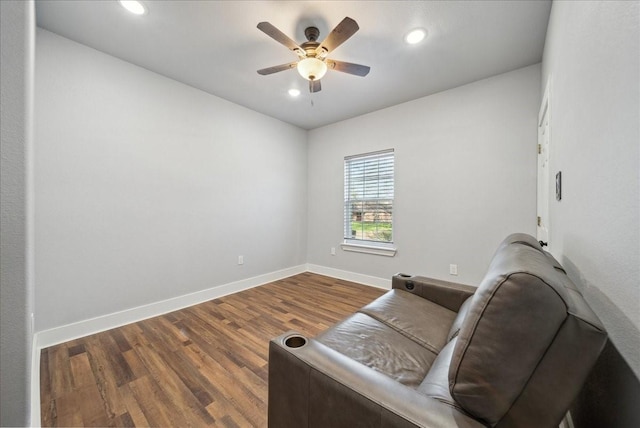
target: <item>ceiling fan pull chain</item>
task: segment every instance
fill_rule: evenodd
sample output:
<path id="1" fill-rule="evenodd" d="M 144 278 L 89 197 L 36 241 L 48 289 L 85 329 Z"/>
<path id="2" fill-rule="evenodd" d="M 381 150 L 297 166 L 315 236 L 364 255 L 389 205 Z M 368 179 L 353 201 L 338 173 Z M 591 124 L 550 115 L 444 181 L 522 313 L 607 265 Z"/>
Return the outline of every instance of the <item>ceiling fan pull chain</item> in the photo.
<path id="1" fill-rule="evenodd" d="M 309 89 L 310 103 L 312 107 L 314 107 L 313 94 L 313 80 L 310 80 L 309 83 Z"/>

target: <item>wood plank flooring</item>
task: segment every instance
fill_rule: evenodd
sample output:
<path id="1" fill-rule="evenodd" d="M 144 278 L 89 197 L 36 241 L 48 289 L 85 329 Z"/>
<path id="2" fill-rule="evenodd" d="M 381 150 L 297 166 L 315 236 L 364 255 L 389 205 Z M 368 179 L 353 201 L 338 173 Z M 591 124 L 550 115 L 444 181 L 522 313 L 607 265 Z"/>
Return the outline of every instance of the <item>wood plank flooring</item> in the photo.
<path id="1" fill-rule="evenodd" d="M 267 410 L 268 341 L 291 329 L 309 336 L 314 336 L 384 293 L 382 290 L 309 273 L 305 273 L 174 312 L 41 350 L 40 383 L 42 426 L 157 426 L 170 427 L 199 426 L 234 427 L 266 427 Z"/>

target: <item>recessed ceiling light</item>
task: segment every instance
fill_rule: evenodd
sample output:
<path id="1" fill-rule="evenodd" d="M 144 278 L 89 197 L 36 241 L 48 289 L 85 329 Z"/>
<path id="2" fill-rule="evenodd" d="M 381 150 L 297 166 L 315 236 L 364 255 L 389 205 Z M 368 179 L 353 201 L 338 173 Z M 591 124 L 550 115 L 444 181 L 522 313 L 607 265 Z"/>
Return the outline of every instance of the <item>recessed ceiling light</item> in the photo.
<path id="1" fill-rule="evenodd" d="M 144 5 L 139 1 L 135 0 L 119 0 L 120 5 L 130 12 L 137 15 L 142 15 L 146 13 L 146 9 Z"/>
<path id="2" fill-rule="evenodd" d="M 288 94 L 292 97 L 296 97 L 300 95 L 300 90 L 293 88 L 288 90 Z"/>
<path id="3" fill-rule="evenodd" d="M 422 41 L 426 36 L 427 32 L 424 28 L 419 28 L 412 30 L 406 34 L 404 39 L 406 43 L 411 44 L 416 44 Z"/>

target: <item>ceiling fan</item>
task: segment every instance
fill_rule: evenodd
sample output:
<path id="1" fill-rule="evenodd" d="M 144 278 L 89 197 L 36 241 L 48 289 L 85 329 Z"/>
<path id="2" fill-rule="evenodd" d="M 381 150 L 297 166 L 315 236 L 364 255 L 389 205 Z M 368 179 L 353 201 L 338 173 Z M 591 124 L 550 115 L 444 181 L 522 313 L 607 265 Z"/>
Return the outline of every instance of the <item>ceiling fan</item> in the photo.
<path id="1" fill-rule="evenodd" d="M 362 65 L 329 59 L 327 55 L 351 37 L 360 28 L 353 18 L 345 17 L 320 44 L 318 41 L 319 31 L 317 27 L 309 27 L 304 30 L 307 41 L 299 45 L 274 26 L 268 22 L 260 22 L 256 27 L 298 55 L 298 61 L 266 68 L 256 71 L 261 75 L 267 75 L 297 67 L 299 74 L 309 81 L 309 89 L 312 94 L 321 90 L 320 79 L 325 75 L 327 68 L 363 77 L 369 73 L 370 67 Z"/>

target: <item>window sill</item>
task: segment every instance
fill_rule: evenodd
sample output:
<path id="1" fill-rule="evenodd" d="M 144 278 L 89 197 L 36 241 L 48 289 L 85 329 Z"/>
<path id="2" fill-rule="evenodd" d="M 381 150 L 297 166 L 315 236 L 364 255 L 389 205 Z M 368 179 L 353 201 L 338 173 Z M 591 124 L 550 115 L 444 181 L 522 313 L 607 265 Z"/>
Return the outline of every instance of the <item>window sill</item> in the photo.
<path id="1" fill-rule="evenodd" d="M 394 257 L 398 249 L 393 246 L 380 246 L 360 244 L 348 243 L 346 242 L 341 244 L 342 250 L 346 251 L 378 255 L 390 257 Z"/>

